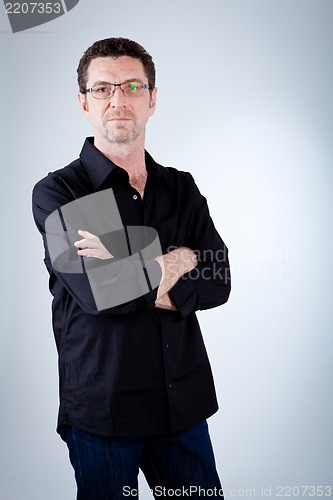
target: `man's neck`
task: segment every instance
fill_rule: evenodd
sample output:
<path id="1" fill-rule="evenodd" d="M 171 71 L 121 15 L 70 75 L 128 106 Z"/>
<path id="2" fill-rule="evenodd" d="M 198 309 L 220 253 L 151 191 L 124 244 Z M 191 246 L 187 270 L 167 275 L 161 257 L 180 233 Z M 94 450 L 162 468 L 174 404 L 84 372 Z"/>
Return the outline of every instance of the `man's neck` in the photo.
<path id="1" fill-rule="evenodd" d="M 130 179 L 134 179 L 143 175 L 146 174 L 145 155 L 144 143 L 129 144 L 102 142 L 95 139 L 94 142 L 95 147 L 100 151 L 115 164 L 127 171 Z"/>

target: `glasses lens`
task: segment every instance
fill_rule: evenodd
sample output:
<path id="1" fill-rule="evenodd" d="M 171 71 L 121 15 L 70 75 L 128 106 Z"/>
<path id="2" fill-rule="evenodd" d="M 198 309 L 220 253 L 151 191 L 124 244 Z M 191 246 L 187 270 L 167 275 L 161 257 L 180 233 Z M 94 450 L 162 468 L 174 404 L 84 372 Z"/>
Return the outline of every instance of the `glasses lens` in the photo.
<path id="1" fill-rule="evenodd" d="M 129 82 L 131 83 L 126 83 L 121 86 L 125 95 L 128 97 L 131 96 L 139 96 L 143 94 L 144 88 L 145 88 L 143 83 L 138 82 Z"/>
<path id="2" fill-rule="evenodd" d="M 106 99 L 108 98 L 113 94 L 111 86 L 107 85 L 97 85 L 93 87 L 92 88 L 92 96 L 98 99 Z"/>

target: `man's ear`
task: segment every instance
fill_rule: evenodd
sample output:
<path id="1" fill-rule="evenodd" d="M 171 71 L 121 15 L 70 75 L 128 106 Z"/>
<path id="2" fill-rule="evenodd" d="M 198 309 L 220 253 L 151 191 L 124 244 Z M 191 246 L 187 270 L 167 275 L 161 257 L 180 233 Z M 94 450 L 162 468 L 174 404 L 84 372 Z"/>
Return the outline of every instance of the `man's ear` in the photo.
<path id="1" fill-rule="evenodd" d="M 78 92 L 78 97 L 81 107 L 81 108 L 83 111 L 84 112 L 88 112 L 88 104 L 86 98 L 86 94 L 80 93 L 82 92 Z"/>
<path id="2" fill-rule="evenodd" d="M 152 92 L 151 94 L 149 106 L 151 109 L 151 114 L 150 116 L 154 113 L 156 105 L 157 88 L 155 87 Z"/>

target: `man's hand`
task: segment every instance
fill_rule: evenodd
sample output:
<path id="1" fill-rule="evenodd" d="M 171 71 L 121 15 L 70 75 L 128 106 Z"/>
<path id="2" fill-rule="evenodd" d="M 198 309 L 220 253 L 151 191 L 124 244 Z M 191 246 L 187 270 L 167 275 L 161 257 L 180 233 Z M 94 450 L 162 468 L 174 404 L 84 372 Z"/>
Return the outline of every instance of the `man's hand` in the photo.
<path id="1" fill-rule="evenodd" d="M 179 278 L 196 267 L 197 265 L 197 258 L 194 252 L 190 249 L 186 247 L 180 247 L 164 255 L 157 257 L 156 259 L 160 265 L 162 270 L 162 278 L 158 289 L 156 302 L 155 303 L 156 307 L 159 307 L 172 310 L 176 310 L 176 309 L 170 298 L 168 293 L 171 288 L 175 285 Z"/>
<path id="2" fill-rule="evenodd" d="M 87 231 L 79 230 L 78 234 L 83 237 L 83 239 L 75 242 L 74 245 L 78 249 L 77 254 L 81 256 L 88 257 L 92 257 L 104 260 L 109 259 L 113 257 L 108 251 L 97 236 L 95 236 Z"/>
<path id="3" fill-rule="evenodd" d="M 155 303 L 155 307 L 168 310 L 176 311 L 177 309 L 175 305 L 172 301 L 168 293 L 167 293 L 156 299 Z"/>

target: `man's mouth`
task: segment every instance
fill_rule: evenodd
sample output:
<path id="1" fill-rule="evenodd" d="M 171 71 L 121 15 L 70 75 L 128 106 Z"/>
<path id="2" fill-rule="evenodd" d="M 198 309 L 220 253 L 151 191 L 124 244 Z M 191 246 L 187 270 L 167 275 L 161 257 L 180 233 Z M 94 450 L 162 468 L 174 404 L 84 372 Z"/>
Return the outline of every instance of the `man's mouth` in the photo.
<path id="1" fill-rule="evenodd" d="M 115 116 L 117 117 L 112 117 L 108 120 L 113 121 L 128 121 L 131 119 L 123 116 Z"/>

